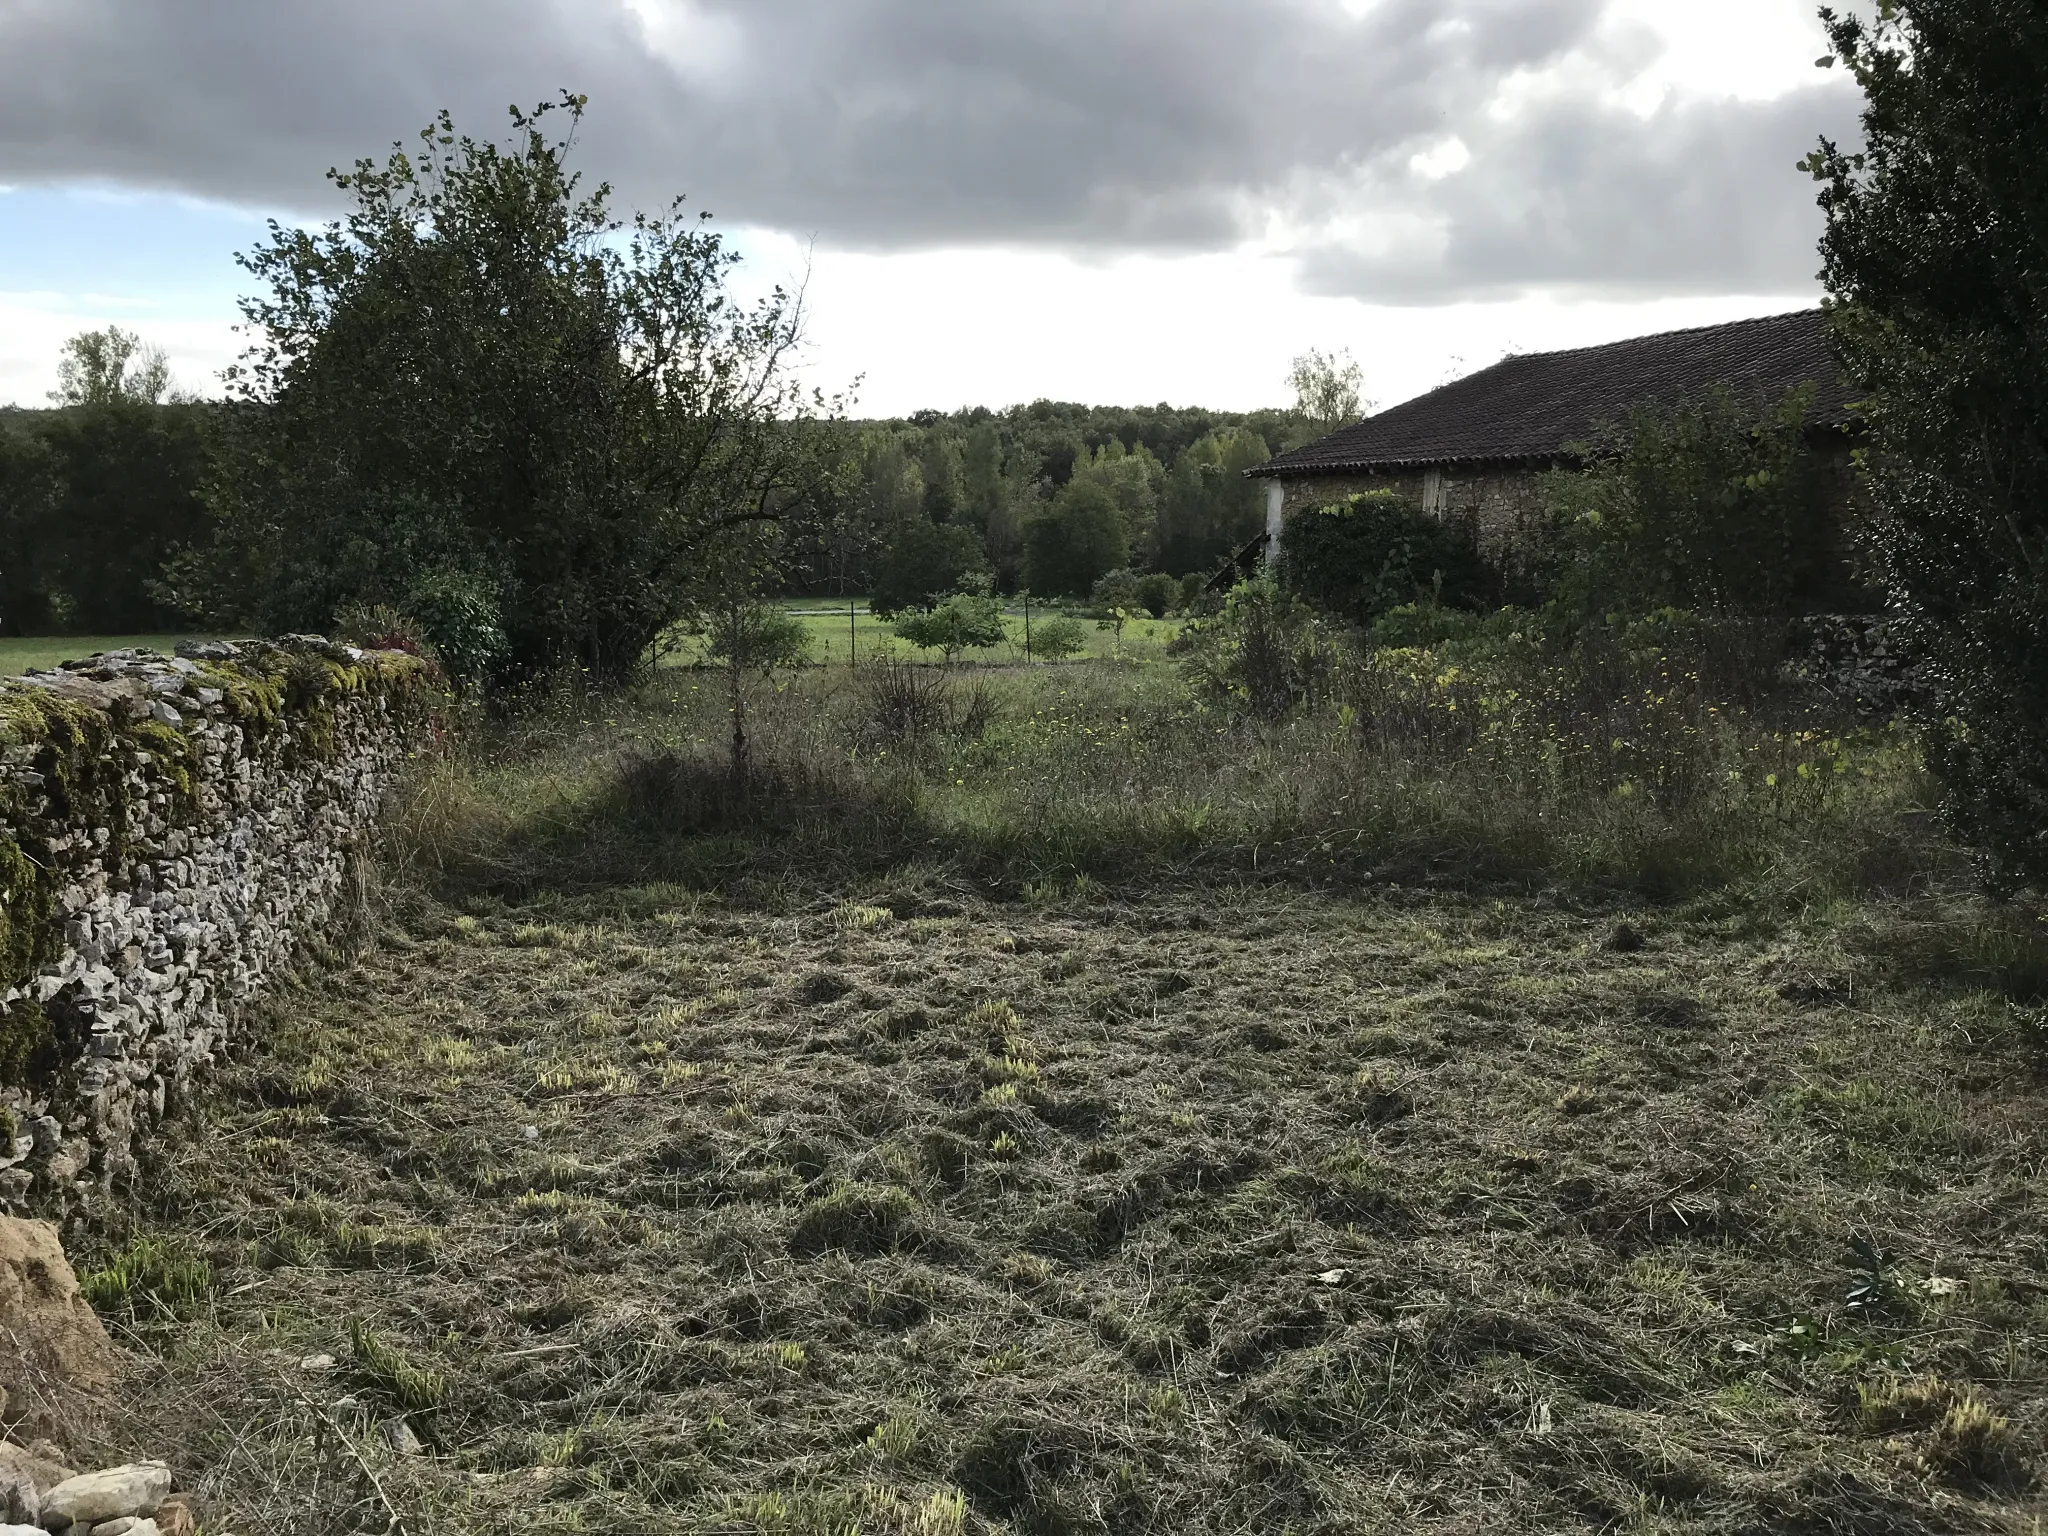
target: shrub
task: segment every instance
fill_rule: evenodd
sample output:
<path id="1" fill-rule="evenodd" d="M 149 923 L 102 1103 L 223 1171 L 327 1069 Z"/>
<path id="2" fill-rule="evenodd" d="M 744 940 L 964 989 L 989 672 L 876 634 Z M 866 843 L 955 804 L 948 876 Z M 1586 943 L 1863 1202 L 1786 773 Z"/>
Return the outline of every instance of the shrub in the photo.
<path id="1" fill-rule="evenodd" d="M 913 747 L 943 730 L 950 720 L 950 702 L 946 679 L 931 670 L 891 661 L 870 669 L 866 683 L 867 722 L 871 734 L 887 747 Z"/>
<path id="2" fill-rule="evenodd" d="M 1217 617 L 1191 623 L 1183 633 L 1183 665 L 1201 693 L 1266 721 L 1278 720 L 1302 704 L 1312 707 L 1325 695 L 1335 657 L 1334 645 L 1311 610 L 1271 580 L 1262 578 L 1234 588 Z"/>
<path id="3" fill-rule="evenodd" d="M 904 615 L 893 625 L 894 634 L 922 648 L 941 650 L 949 664 L 964 649 L 987 649 L 999 645 L 1007 638 L 1000 603 L 994 598 L 955 593 L 929 612 Z"/>
<path id="4" fill-rule="evenodd" d="M 1724 384 L 1679 405 L 1641 405 L 1582 448 L 1587 467 L 1553 472 L 1546 485 L 1557 533 L 1548 580 L 1553 598 L 1576 615 L 1638 614 L 1665 608 L 1758 613 L 1784 613 L 1802 588 L 1820 582 L 1829 544 L 1816 466 L 1803 444 L 1802 427 L 1813 396 L 1807 385 L 1764 412 Z"/>
<path id="5" fill-rule="evenodd" d="M 1119 568 L 1105 573 L 1094 582 L 1090 595 L 1091 605 L 1099 616 L 1110 616 L 1118 610 L 1131 611 L 1141 606 L 1139 579 L 1135 573 L 1127 568 Z"/>
<path id="6" fill-rule="evenodd" d="M 1296 516 L 1286 529 L 1280 573 L 1288 589 L 1327 611 L 1365 625 L 1396 606 L 1425 601 L 1463 607 L 1484 598 L 1489 582 L 1469 531 L 1426 514 L 1415 503 L 1391 491 L 1373 491 Z"/>
<path id="7" fill-rule="evenodd" d="M 801 665 L 810 659 L 812 646 L 811 633 L 801 620 L 774 604 L 754 602 L 731 605 L 716 613 L 705 631 L 707 658 L 719 664 L 755 670 Z"/>
<path id="8" fill-rule="evenodd" d="M 1140 577 L 1136 584 L 1136 602 L 1154 619 L 1164 618 L 1175 605 L 1180 593 L 1180 583 L 1170 576 L 1156 572 Z"/>
<path id="9" fill-rule="evenodd" d="M 1087 630 L 1078 620 L 1057 614 L 1040 622 L 1031 630 L 1031 653 L 1049 660 L 1058 660 L 1083 653 L 1087 647 Z"/>

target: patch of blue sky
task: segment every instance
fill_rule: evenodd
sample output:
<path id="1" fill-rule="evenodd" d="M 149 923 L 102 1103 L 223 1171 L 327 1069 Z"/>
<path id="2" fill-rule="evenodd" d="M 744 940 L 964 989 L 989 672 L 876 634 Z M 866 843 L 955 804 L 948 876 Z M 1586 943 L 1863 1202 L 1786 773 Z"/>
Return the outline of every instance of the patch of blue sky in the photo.
<path id="1" fill-rule="evenodd" d="M 266 232 L 262 213 L 171 194 L 94 186 L 16 186 L 0 192 L 0 292 L 35 299 L 52 307 L 171 320 L 234 319 L 236 298 L 250 287 L 248 277 L 235 263 L 235 253 L 257 244 Z"/>

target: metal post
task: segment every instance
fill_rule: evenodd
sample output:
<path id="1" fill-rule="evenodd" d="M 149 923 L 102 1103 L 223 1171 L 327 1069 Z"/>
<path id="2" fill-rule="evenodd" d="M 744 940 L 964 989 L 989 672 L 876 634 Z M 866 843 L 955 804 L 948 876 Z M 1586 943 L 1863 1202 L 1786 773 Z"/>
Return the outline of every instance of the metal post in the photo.
<path id="1" fill-rule="evenodd" d="M 855 618 L 855 606 L 853 598 L 849 596 L 849 667 L 857 667 L 856 623 Z"/>
<path id="2" fill-rule="evenodd" d="M 1023 593 L 1025 652 L 1026 665 L 1029 666 L 1031 659 L 1030 610 L 1028 588 Z"/>

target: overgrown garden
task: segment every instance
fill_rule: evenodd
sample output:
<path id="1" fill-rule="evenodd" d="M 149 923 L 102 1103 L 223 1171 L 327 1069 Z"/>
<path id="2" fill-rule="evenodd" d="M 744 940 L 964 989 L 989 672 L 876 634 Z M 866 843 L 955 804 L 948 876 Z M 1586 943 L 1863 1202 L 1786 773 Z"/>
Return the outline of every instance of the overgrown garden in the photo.
<path id="1" fill-rule="evenodd" d="M 240 1528 L 828 1533 L 1463 1530 L 2032 1532 L 2042 1519 L 2048 1325 L 2038 1070 L 2044 1045 L 2041 295 L 2034 202 L 2048 31 L 2008 0 L 1906 0 L 1832 34 L 1871 99 L 1863 148 L 1819 150 L 1834 327 L 1865 402 L 1856 529 L 1834 523 L 1790 401 L 1714 393 L 1629 414 L 1549 480 L 1545 537 L 1508 566 L 1399 495 L 1348 496 L 1294 518 L 1278 565 L 1230 575 L 1261 520 L 1248 467 L 1357 406 L 1341 364 L 1307 359 L 1294 410 L 1251 417 L 1039 406 L 868 424 L 793 382 L 800 299 L 733 307 L 725 247 L 680 211 L 624 219 L 568 168 L 576 99 L 518 118 L 509 147 L 430 127 L 420 147 L 338 176 L 354 212 L 326 234 L 281 230 L 250 259 L 262 347 L 210 427 L 204 518 L 151 577 L 150 599 L 229 625 L 324 628 L 423 651 L 464 697 L 465 731 L 408 788 L 358 912 L 263 1011 L 258 1044 L 188 1111 L 136 1209 L 105 1212 L 87 1291 L 159 1373 L 153 1395 L 88 1432 L 172 1448 Z M 826 658 L 772 596 L 859 590 L 926 660 Z M 61 431 L 10 437 L 0 489 L 51 516 Z M 107 350 L 72 412 L 155 410 Z M 1005 603 L 1040 602 L 1028 654 Z M 1171 614 L 1171 644 L 1123 638 Z"/>

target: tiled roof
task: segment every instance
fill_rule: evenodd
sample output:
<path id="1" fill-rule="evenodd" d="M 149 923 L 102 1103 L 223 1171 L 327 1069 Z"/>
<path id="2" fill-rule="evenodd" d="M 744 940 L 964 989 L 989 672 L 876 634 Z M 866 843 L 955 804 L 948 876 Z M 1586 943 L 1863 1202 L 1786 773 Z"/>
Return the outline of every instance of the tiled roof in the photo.
<path id="1" fill-rule="evenodd" d="M 1253 475 L 1402 469 L 1442 464 L 1556 459 L 1570 443 L 1585 441 L 1644 401 L 1673 402 L 1722 382 L 1774 404 L 1803 382 L 1817 385 L 1809 426 L 1848 426 L 1850 392 L 1840 378 L 1824 334 L 1822 313 L 1818 309 L 1648 336 L 1595 347 L 1515 356 L 1259 465 Z"/>

